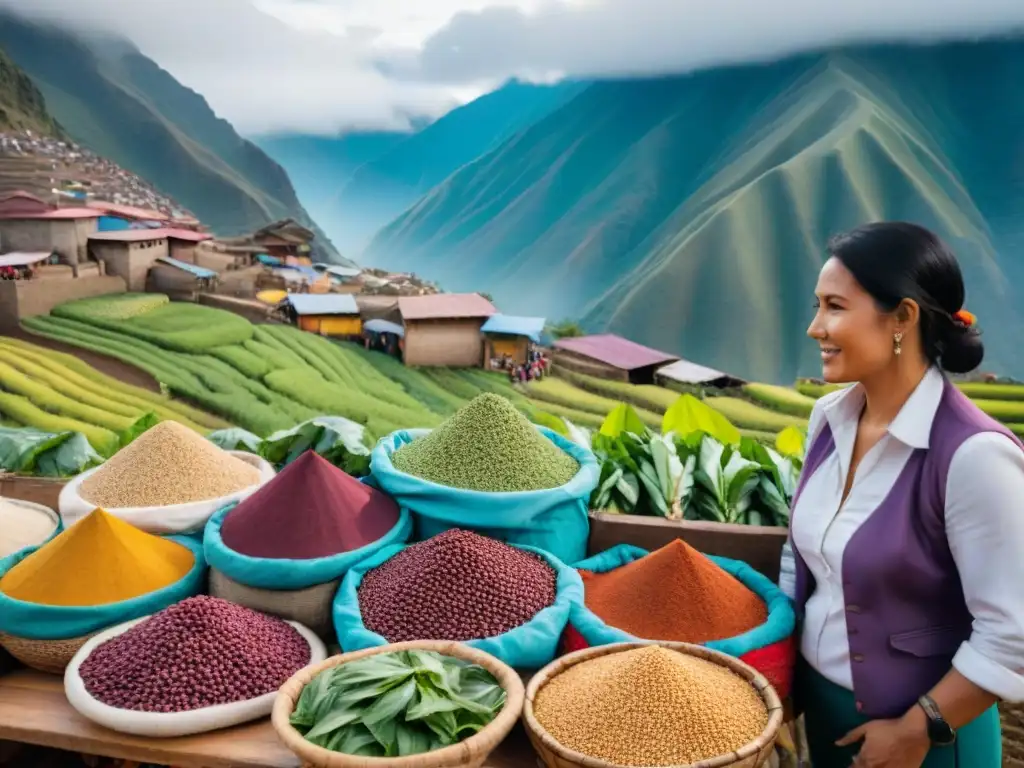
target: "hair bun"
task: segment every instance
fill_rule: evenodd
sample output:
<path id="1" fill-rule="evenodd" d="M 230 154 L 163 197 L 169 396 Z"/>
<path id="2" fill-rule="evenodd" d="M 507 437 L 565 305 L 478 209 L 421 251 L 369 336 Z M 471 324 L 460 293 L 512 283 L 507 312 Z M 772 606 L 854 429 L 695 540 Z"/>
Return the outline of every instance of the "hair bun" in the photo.
<path id="1" fill-rule="evenodd" d="M 973 325 L 967 326 L 952 320 L 942 342 L 942 348 L 939 361 L 941 366 L 945 371 L 957 374 L 968 373 L 978 368 L 981 364 L 984 357 L 984 346 L 977 327 Z"/>

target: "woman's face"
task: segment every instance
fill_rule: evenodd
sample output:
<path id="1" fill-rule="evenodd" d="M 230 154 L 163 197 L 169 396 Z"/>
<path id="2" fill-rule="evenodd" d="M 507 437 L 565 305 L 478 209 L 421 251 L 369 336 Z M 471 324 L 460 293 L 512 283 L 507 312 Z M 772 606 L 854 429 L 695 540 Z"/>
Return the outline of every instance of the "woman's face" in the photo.
<path id="1" fill-rule="evenodd" d="M 816 288 L 817 310 L 807 334 L 819 343 L 822 357 L 823 377 L 829 383 L 852 383 L 871 378 L 894 363 L 894 336 L 899 330 L 895 317 L 880 311 L 876 303 L 838 259 L 830 257 L 820 272 Z"/>

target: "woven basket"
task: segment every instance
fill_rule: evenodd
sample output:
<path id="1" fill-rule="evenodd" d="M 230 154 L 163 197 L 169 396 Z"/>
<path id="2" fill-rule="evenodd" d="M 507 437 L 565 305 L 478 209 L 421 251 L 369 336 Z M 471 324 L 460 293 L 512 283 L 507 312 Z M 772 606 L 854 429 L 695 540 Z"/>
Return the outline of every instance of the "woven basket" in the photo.
<path id="1" fill-rule="evenodd" d="M 999 705 L 1002 727 L 1003 768 L 1024 768 L 1024 704 L 1010 704 L 1004 703 Z"/>
<path id="2" fill-rule="evenodd" d="M 620 765 L 585 755 L 562 746 L 540 724 L 534 715 L 533 704 L 539 690 L 549 681 L 574 665 L 606 655 L 656 645 L 691 656 L 707 660 L 727 668 L 746 680 L 757 690 L 768 710 L 768 723 L 760 736 L 733 753 L 716 757 L 686 766 L 678 765 L 672 768 L 758 768 L 767 764 L 774 752 L 774 741 L 783 721 L 783 707 L 778 695 L 765 678 L 750 666 L 730 656 L 693 644 L 673 642 L 637 642 L 606 645 L 581 650 L 555 660 L 532 677 L 527 687 L 523 716 L 524 725 L 530 741 L 548 768 L 627 768 Z"/>
<path id="3" fill-rule="evenodd" d="M 273 727 L 285 745 L 301 759 L 304 768 L 480 768 L 490 754 L 505 738 L 519 719 L 524 699 L 523 682 L 516 671 L 490 655 L 459 643 L 446 641 L 407 641 L 335 656 L 321 663 L 301 669 L 280 688 L 271 716 Z M 489 671 L 506 692 L 507 699 L 503 708 L 489 725 L 458 744 L 418 755 L 396 758 L 380 758 L 356 756 L 329 751 L 305 740 L 288 722 L 304 687 L 321 671 L 367 656 L 412 649 L 438 652 L 442 655 L 455 657 L 478 665 Z"/>
<path id="4" fill-rule="evenodd" d="M 213 567 L 209 569 L 209 594 L 248 608 L 302 624 L 324 639 L 333 639 L 335 635 L 332 618 L 333 601 L 341 580 L 337 579 L 330 582 L 299 590 L 269 590 L 247 586 L 232 579 Z"/>
<path id="5" fill-rule="evenodd" d="M 41 640 L 24 638 L 0 632 L 0 644 L 14 657 L 26 666 L 46 673 L 62 675 L 75 654 L 95 633 L 80 637 L 58 640 Z"/>

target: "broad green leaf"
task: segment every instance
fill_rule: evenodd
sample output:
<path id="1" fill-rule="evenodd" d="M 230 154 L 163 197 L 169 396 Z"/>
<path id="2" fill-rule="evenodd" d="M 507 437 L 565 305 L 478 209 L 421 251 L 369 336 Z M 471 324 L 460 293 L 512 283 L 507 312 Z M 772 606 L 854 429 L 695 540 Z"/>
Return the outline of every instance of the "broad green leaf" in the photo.
<path id="1" fill-rule="evenodd" d="M 429 751 L 431 747 L 431 739 L 427 732 L 417 725 L 403 722 L 398 722 L 396 731 L 397 747 L 398 756 L 405 756 L 419 754 Z"/>
<path id="2" fill-rule="evenodd" d="M 444 711 L 440 712 L 436 712 L 422 719 L 422 722 L 428 726 L 443 742 L 446 745 L 453 743 L 456 739 L 457 721 L 453 713 L 449 711 Z"/>
<path id="3" fill-rule="evenodd" d="M 394 718 L 400 713 L 404 711 L 412 699 L 417 690 L 417 680 L 410 679 L 401 685 L 390 690 L 374 702 L 362 715 L 362 721 L 369 727 L 375 723 Z"/>
<path id="4" fill-rule="evenodd" d="M 615 488 L 623 497 L 631 507 L 635 507 L 639 499 L 639 483 L 637 475 L 631 473 L 627 474 L 623 474 L 616 483 Z"/>
<path id="5" fill-rule="evenodd" d="M 724 444 L 739 444 L 741 437 L 740 432 L 727 418 L 693 396 L 688 394 L 684 394 L 664 413 L 662 425 L 662 434 L 674 433 L 683 437 L 696 432 L 703 432 Z"/>
<path id="6" fill-rule="evenodd" d="M 538 410 L 533 412 L 533 423 L 546 427 L 563 436 L 569 437 L 569 431 L 564 420 L 559 417 L 541 410 Z"/>
<path id="7" fill-rule="evenodd" d="M 344 707 L 334 709 L 328 714 L 319 719 L 315 726 L 304 735 L 308 740 L 325 736 L 338 729 L 359 721 L 362 715 L 362 707 Z"/>
<path id="8" fill-rule="evenodd" d="M 601 426 L 600 433 L 610 437 L 617 437 L 623 433 L 643 434 L 647 428 L 631 405 L 625 403 L 618 403 L 607 416 Z"/>
<path id="9" fill-rule="evenodd" d="M 348 727 L 338 733 L 342 736 L 335 747 L 332 743 L 331 749 L 345 754 L 374 756 L 378 755 L 383 756 L 383 750 L 371 732 L 364 725 L 356 724 Z"/>
<path id="10" fill-rule="evenodd" d="M 399 720 L 392 717 L 369 723 L 364 721 L 363 724 L 373 735 L 378 744 L 384 749 L 384 754 L 389 757 L 396 756 L 398 752 L 397 737 L 397 727 Z"/>
<path id="11" fill-rule="evenodd" d="M 802 457 L 804 452 L 805 436 L 801 430 L 793 426 L 789 426 L 784 429 L 777 435 L 775 443 L 776 450 L 784 456 L 789 456 Z"/>

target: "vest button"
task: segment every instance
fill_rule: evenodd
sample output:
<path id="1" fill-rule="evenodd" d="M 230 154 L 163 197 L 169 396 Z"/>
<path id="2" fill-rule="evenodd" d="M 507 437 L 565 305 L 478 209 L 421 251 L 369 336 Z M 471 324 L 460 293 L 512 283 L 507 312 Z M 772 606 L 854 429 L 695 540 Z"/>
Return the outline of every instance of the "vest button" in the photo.
<path id="1" fill-rule="evenodd" d="M 857 701 L 855 705 L 858 712 L 862 712 L 864 707 L 863 702 L 859 701 Z"/>
<path id="2" fill-rule="evenodd" d="M 861 607 L 858 605 L 852 604 L 847 606 L 848 612 L 852 613 L 857 614 L 861 613 Z"/>
<path id="3" fill-rule="evenodd" d="M 863 662 L 864 660 L 864 655 L 862 654 L 856 653 L 851 656 L 852 661 L 857 662 Z"/>

